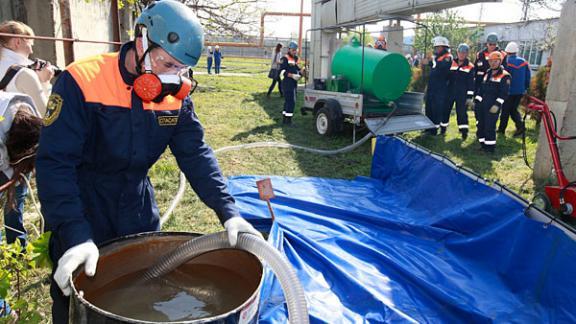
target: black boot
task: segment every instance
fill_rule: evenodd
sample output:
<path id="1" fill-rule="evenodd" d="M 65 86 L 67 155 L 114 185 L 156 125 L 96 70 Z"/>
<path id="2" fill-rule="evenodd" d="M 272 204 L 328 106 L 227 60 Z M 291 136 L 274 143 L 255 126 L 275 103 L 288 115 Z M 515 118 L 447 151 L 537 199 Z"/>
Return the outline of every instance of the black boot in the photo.
<path id="1" fill-rule="evenodd" d="M 505 136 L 505 130 L 503 129 L 498 129 L 497 132 L 499 135 Z"/>
<path id="2" fill-rule="evenodd" d="M 283 116 L 283 120 L 282 123 L 283 125 L 287 125 L 289 122 L 289 117 Z"/>
<path id="3" fill-rule="evenodd" d="M 440 133 L 441 135 L 445 135 L 447 130 L 447 127 L 443 126 L 441 126 L 440 129 Z"/>
<path id="4" fill-rule="evenodd" d="M 467 129 L 463 129 L 462 131 L 461 129 L 461 135 L 462 141 L 465 141 L 468 137 L 468 131 Z"/>

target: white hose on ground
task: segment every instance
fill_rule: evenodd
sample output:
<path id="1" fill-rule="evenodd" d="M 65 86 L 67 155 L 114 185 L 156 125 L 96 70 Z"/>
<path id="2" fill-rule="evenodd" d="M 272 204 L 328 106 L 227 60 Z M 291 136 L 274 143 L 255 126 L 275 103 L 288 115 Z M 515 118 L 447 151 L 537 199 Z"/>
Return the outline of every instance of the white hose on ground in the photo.
<path id="1" fill-rule="evenodd" d="M 240 233 L 236 248 L 247 251 L 258 257 L 263 259 L 267 265 L 269 265 L 279 281 L 285 296 L 287 303 L 289 318 L 289 322 L 293 324 L 309 324 L 309 319 L 308 310 L 305 296 L 303 288 L 294 269 L 284 255 L 282 254 L 260 237 L 246 233 Z M 169 273 L 180 265 L 197 256 L 210 251 L 228 248 L 231 248 L 228 238 L 227 232 L 222 232 L 211 234 L 192 239 L 181 245 L 172 252 L 164 256 L 151 268 L 145 272 L 142 279 L 149 280 Z"/>
<path id="2" fill-rule="evenodd" d="M 287 143 L 275 142 L 260 142 L 223 147 L 214 151 L 216 153 L 214 154 L 245 149 L 262 148 L 282 148 L 302 150 L 308 152 L 324 155 L 335 155 L 349 152 L 354 150 L 366 142 L 372 137 L 372 133 L 369 133 L 357 142 L 348 146 L 333 150 L 327 150 L 311 148 Z M 161 218 L 160 222 L 162 227 L 169 218 L 183 197 L 186 187 L 186 179 L 184 174 L 180 171 L 180 179 L 178 191 L 168 209 Z"/>

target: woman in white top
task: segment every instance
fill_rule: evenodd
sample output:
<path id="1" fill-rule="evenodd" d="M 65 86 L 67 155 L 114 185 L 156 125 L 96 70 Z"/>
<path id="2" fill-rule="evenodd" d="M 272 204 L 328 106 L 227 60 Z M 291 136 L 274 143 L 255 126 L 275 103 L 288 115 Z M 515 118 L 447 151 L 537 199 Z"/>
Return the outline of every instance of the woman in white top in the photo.
<path id="1" fill-rule="evenodd" d="M 6 229 L 7 243 L 13 243 L 17 238 L 24 247 L 26 243 L 26 232 L 23 225 L 23 211 L 27 188 L 20 177 L 27 176 L 33 170 L 40 132 L 42 125 L 42 119 L 31 98 L 24 94 L 0 91 L 0 192 L 7 193 L 6 204 L 4 208 L 4 225 Z"/>
<path id="2" fill-rule="evenodd" d="M 26 38 L 15 36 L 0 36 L 0 80 L 4 77 L 9 68 L 13 65 L 18 65 L 27 67 L 29 68 L 21 68 L 11 80 L 4 90 L 10 92 L 23 93 L 31 97 L 37 108 L 43 117 L 46 110 L 46 105 L 49 97 L 50 85 L 49 81 L 53 77 L 54 73 L 49 63 L 40 69 L 34 68 L 34 62 L 28 58 L 33 52 L 32 47 L 34 43 L 33 39 Z M 6 21 L 0 24 L 0 33 L 7 33 L 26 36 L 34 36 L 33 30 L 25 24 L 17 21 Z"/>
<path id="3" fill-rule="evenodd" d="M 278 89 L 282 98 L 283 96 L 281 85 L 281 82 L 279 74 L 279 64 L 281 63 L 282 55 L 282 49 L 283 45 L 280 43 L 278 43 L 275 48 L 272 54 L 271 69 L 269 74 L 269 78 L 273 80 L 268 90 L 267 96 L 269 97 L 274 88 L 277 83 L 278 85 Z"/>

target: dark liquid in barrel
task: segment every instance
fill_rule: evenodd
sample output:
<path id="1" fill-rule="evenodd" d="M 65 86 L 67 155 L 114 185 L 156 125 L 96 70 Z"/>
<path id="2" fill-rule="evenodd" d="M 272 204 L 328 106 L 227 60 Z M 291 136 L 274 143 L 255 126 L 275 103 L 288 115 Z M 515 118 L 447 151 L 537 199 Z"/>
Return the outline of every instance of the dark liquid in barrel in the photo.
<path id="1" fill-rule="evenodd" d="M 107 284 L 102 288 L 88 293 L 84 296 L 89 302 L 106 311 L 132 319 L 151 321 L 178 321 L 198 319 L 222 314 L 237 308 L 251 296 L 253 287 L 238 273 L 217 266 L 192 264 L 193 265 L 183 265 L 168 275 L 145 282 L 141 281 L 141 277 L 144 271 L 130 274 L 119 278 Z"/>

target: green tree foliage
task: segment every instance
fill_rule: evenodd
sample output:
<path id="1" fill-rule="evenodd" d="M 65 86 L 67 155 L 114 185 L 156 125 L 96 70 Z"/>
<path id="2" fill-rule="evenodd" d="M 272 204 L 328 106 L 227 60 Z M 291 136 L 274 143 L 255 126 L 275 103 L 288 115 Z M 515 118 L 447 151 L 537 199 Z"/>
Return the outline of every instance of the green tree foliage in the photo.
<path id="1" fill-rule="evenodd" d="M 259 28 L 259 21 L 261 10 L 261 6 L 266 0 L 178 0 L 193 9 L 204 27 L 207 34 L 221 35 L 242 36 L 255 31 Z M 154 0 L 119 0 L 119 9 L 125 8 L 129 8 L 134 11 L 137 16 L 145 6 Z"/>
<path id="2" fill-rule="evenodd" d="M 480 49 L 478 45 L 483 32 L 482 28 L 478 27 L 470 27 L 465 25 L 463 18 L 458 15 L 455 11 L 445 10 L 428 15 L 420 22 L 428 27 L 416 29 L 414 41 L 414 47 L 416 52 L 426 57 L 431 57 L 433 51 L 432 40 L 435 36 L 444 36 L 448 39 L 452 48 L 453 55 L 456 55 L 456 48 L 461 43 L 467 43 L 470 47 L 469 57 L 473 62 L 476 51 L 477 53 Z M 427 65 L 421 63 L 420 68 L 413 69 L 413 77 L 410 87 L 413 91 L 424 92 L 426 87 L 430 70 Z"/>
<path id="3" fill-rule="evenodd" d="M 24 248 L 20 245 L 20 241 L 16 240 L 14 244 L 0 244 L 0 298 L 6 301 L 10 306 L 13 312 L 17 314 L 19 323 L 40 323 L 42 319 L 39 312 L 40 308 L 34 300 L 27 298 L 24 285 L 33 274 L 34 269 L 46 267 L 51 267 L 48 251 L 48 245 L 50 232 L 42 234 L 38 239 L 32 241 Z M 3 318 L 0 322 L 10 321 L 12 318 Z"/>
<path id="4" fill-rule="evenodd" d="M 466 43 L 471 46 L 470 56 L 474 55 L 479 49 L 477 45 L 483 32 L 482 28 L 478 27 L 470 27 L 465 25 L 463 18 L 454 11 L 448 10 L 437 12 L 427 16 L 420 22 L 427 26 L 427 28 L 417 28 L 415 34 L 414 47 L 418 53 L 424 53 L 431 54 L 433 49 L 432 44 L 433 37 L 438 36 L 443 36 L 449 39 L 451 45 L 455 50 L 460 43 Z"/>

